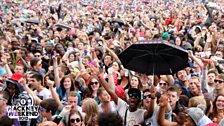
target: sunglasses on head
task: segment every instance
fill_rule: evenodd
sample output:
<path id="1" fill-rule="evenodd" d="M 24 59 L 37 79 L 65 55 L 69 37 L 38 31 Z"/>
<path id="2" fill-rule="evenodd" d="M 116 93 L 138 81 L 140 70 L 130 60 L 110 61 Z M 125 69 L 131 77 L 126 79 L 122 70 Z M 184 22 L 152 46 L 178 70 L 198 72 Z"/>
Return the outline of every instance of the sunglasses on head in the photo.
<path id="1" fill-rule="evenodd" d="M 0 98 L 0 102 L 2 99 L 3 101 L 8 100 L 4 98 Z"/>
<path id="2" fill-rule="evenodd" d="M 76 123 L 78 123 L 82 120 L 79 118 L 75 118 L 77 119 L 70 119 L 71 124 L 72 123 L 78 122 Z"/>
<path id="3" fill-rule="evenodd" d="M 93 84 L 97 85 L 99 83 L 97 82 L 90 82 L 90 85 L 94 85 Z"/>
<path id="4" fill-rule="evenodd" d="M 39 111 L 40 109 L 40 112 L 46 112 L 46 109 L 42 107 L 40 107 Z"/>
<path id="5" fill-rule="evenodd" d="M 222 80 L 214 80 L 215 83 L 223 83 L 224 81 Z"/>
<path id="6" fill-rule="evenodd" d="M 131 94 L 128 94 L 130 98 L 133 97 L 137 99 L 139 99 L 141 98 L 137 95 L 139 94 L 133 93 L 129 93 Z"/>
<path id="7" fill-rule="evenodd" d="M 168 85 L 165 83 L 159 83 L 160 86 L 164 85 L 162 86 L 164 86 Z"/>
<path id="8" fill-rule="evenodd" d="M 143 96 L 143 99 L 150 98 L 151 98 L 151 94 Z"/>

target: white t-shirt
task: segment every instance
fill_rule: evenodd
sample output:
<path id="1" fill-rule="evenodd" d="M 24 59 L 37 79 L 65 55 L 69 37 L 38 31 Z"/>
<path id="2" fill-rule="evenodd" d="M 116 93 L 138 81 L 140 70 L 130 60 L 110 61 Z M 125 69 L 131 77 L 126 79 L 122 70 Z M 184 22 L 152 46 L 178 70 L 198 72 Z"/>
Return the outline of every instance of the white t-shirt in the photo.
<path id="1" fill-rule="evenodd" d="M 50 91 L 46 88 L 42 88 L 44 89 L 39 92 L 36 92 L 37 96 L 42 100 L 44 100 L 50 98 L 52 97 L 50 96 L 52 96 Z"/>
<path id="2" fill-rule="evenodd" d="M 127 109 L 126 122 L 126 126 L 133 126 L 133 125 L 142 123 L 144 120 L 144 112 L 147 110 L 141 109 L 137 109 L 136 111 L 132 112 L 131 113 L 128 109 L 127 111 L 128 107 L 128 104 L 124 101 L 119 98 L 118 97 L 118 101 L 117 108 L 118 112 L 123 119 L 124 121 L 125 119 L 124 120 L 125 116 L 125 113 Z"/>
<path id="3" fill-rule="evenodd" d="M 110 110 L 111 108 L 110 112 L 116 112 L 117 110 L 116 104 L 112 101 L 111 100 L 109 104 L 110 106 Z M 98 105 L 99 108 L 99 112 L 104 112 L 102 105 L 102 103 Z"/>

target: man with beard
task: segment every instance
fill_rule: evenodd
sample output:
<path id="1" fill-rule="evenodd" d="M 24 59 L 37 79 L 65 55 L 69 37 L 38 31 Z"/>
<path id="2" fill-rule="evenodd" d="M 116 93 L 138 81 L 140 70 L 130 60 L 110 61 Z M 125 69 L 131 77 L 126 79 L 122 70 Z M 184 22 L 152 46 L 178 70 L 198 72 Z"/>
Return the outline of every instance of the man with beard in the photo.
<path id="1" fill-rule="evenodd" d="M 212 93 L 214 89 L 215 84 L 214 81 L 217 74 L 215 70 L 210 70 L 210 72 L 209 70 L 207 74 L 208 80 L 207 78 L 208 84 L 208 89 L 207 87 L 208 93 Z"/>

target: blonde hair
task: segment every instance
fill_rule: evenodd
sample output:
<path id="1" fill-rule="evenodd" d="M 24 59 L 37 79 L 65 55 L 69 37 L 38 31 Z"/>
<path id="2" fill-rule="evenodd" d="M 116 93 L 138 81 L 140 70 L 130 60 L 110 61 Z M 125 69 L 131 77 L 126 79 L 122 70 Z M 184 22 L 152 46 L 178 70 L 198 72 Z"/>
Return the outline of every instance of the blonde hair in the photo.
<path id="1" fill-rule="evenodd" d="M 206 109 L 206 101 L 203 96 L 197 96 L 193 97 L 189 99 L 189 103 L 188 106 L 191 107 L 196 107 L 201 108 L 204 112 Z"/>
<path id="2" fill-rule="evenodd" d="M 84 119 L 84 121 L 85 125 L 90 126 L 94 126 L 97 120 L 97 117 L 99 113 L 98 106 L 97 102 L 93 99 L 91 98 L 85 98 L 82 103 L 84 108 L 85 108 L 85 111 L 86 115 Z"/>

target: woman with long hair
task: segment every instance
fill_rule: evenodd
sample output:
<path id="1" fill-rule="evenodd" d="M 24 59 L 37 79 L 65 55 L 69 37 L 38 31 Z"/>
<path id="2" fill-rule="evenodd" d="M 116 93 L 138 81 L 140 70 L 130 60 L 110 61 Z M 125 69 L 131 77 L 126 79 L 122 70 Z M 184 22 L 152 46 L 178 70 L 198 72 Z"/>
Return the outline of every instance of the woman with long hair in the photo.
<path id="1" fill-rule="evenodd" d="M 60 84 L 60 86 L 57 90 L 57 91 L 62 102 L 62 104 L 66 105 L 67 103 L 67 96 L 70 91 L 75 91 L 75 89 L 72 79 L 71 80 L 70 76 L 65 76 L 61 79 Z"/>
<path id="2" fill-rule="evenodd" d="M 131 78 L 129 86 L 129 88 L 125 90 L 126 101 L 128 97 L 127 93 L 128 95 L 128 90 L 132 88 L 135 88 L 140 90 L 141 92 L 142 90 L 142 85 L 141 81 L 139 77 L 135 75 L 134 74 Z"/>
<path id="3" fill-rule="evenodd" d="M 72 110 L 74 111 L 70 111 L 69 117 L 68 126 L 83 126 L 83 118 L 80 112 L 76 110 Z"/>
<path id="4" fill-rule="evenodd" d="M 218 95 L 215 99 L 213 103 L 213 113 L 211 113 L 210 118 L 212 120 L 217 123 L 219 123 L 222 118 L 223 120 L 224 116 L 224 95 Z"/>
<path id="5" fill-rule="evenodd" d="M 98 104 L 97 103 L 94 99 L 90 98 L 85 98 L 82 103 L 82 110 L 86 115 L 84 119 L 84 122 L 85 126 L 97 126 L 97 119 L 99 112 Z"/>
<path id="6" fill-rule="evenodd" d="M 95 99 L 98 104 L 100 103 L 100 101 L 97 96 L 97 90 L 98 90 L 100 86 L 99 81 L 97 77 L 93 76 L 91 79 L 89 84 L 88 85 L 88 91 L 86 96 L 91 98 Z"/>

